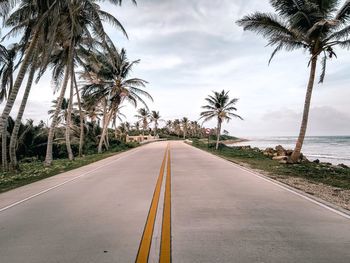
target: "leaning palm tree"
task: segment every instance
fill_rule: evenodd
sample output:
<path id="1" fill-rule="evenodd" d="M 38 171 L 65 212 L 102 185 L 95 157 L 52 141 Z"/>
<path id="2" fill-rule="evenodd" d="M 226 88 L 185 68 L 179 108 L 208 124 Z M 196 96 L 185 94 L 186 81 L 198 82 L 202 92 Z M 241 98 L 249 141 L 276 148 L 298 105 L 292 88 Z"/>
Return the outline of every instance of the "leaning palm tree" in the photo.
<path id="1" fill-rule="evenodd" d="M 350 48 L 350 27 L 348 24 L 350 16 L 350 1 L 346 1 L 342 7 L 337 9 L 339 1 L 335 0 L 322 1 L 316 0 L 270 0 L 270 3 L 275 10 L 277 14 L 265 13 L 258 12 L 247 16 L 236 22 L 246 30 L 252 31 L 265 37 L 268 41 L 268 45 L 275 47 L 270 60 L 280 51 L 284 49 L 288 51 L 292 51 L 298 49 L 304 49 L 308 54 L 309 58 L 310 74 L 306 94 L 303 115 L 298 139 L 295 148 L 291 157 L 291 162 L 297 162 L 300 157 L 302 147 L 306 133 L 313 89 L 314 85 L 317 65 L 320 55 L 322 68 L 319 82 L 323 83 L 325 77 L 327 60 L 337 56 L 334 49 L 336 45 L 342 48 Z"/>
<path id="2" fill-rule="evenodd" d="M 11 92 L 13 85 L 13 74 L 16 67 L 15 63 L 18 50 L 18 45 L 15 44 L 7 48 L 0 44 L 0 103 L 7 99 L 8 96 Z M 7 132 L 2 132 L 2 167 L 3 171 L 7 170 Z M 4 127 L 4 131 L 7 131 L 7 122 L 5 122 Z"/>
<path id="3" fill-rule="evenodd" d="M 244 119 L 242 117 L 234 113 L 233 112 L 238 110 L 234 105 L 238 102 L 238 98 L 230 99 L 228 92 L 223 91 L 221 92 L 214 92 L 213 96 L 209 95 L 205 100 L 206 100 L 208 104 L 201 107 L 207 111 L 202 111 L 200 115 L 204 123 L 215 118 L 217 119 L 217 135 L 216 150 L 218 149 L 219 145 L 221 131 L 222 123 L 226 120 L 227 122 L 234 118 L 238 118 L 242 120 Z"/>
<path id="4" fill-rule="evenodd" d="M 38 43 L 50 43 L 54 40 L 53 33 L 56 30 L 58 23 L 56 23 L 57 19 L 51 19 L 56 17 L 59 12 L 59 2 L 54 0 L 42 1 L 26 0 L 18 1 L 12 0 L 14 1 L 2 1 L 0 8 L 9 12 L 15 6 L 17 7 L 14 12 L 9 15 L 1 15 L 1 18 L 5 19 L 4 24 L 9 30 L 6 36 L 10 36 L 18 34 L 20 32 L 24 32 L 21 42 L 25 44 L 22 51 L 24 55 L 20 65 L 16 79 L 13 85 L 12 90 L 7 99 L 6 104 L 3 109 L 0 122 L 0 133 L 4 132 L 4 128 L 6 124 L 13 107 L 26 73 L 35 53 L 39 56 L 38 47 Z"/>
<path id="5" fill-rule="evenodd" d="M 129 61 L 126 54 L 126 50 L 122 49 L 119 53 L 116 49 L 111 57 L 109 53 L 97 53 L 96 56 L 98 64 L 92 66 L 81 75 L 87 82 L 83 89 L 83 98 L 94 98 L 95 101 L 105 101 L 106 110 L 104 116 L 105 121 L 104 122 L 98 148 L 98 152 L 101 153 L 104 142 L 106 142 L 108 134 L 108 127 L 114 115 L 123 103 L 127 102 L 136 107 L 137 107 L 139 101 L 147 109 L 147 105 L 143 97 L 144 97 L 153 101 L 153 99 L 149 93 L 143 90 L 146 86 L 147 82 L 139 78 L 129 78 L 132 71 L 133 67 L 139 63 L 139 60 L 133 61 Z"/>
<path id="6" fill-rule="evenodd" d="M 58 98 L 58 102 L 55 115 L 52 120 L 48 138 L 47 149 L 45 164 L 49 166 L 52 162 L 52 145 L 57 116 L 70 79 L 70 101 L 72 102 L 75 76 L 75 67 L 78 61 L 82 65 L 79 55 L 79 51 L 82 45 L 87 45 L 88 50 L 92 49 L 97 42 L 101 48 L 108 51 L 110 56 L 113 57 L 112 53 L 115 49 L 111 40 L 105 31 L 103 21 L 109 22 L 112 25 L 123 32 L 127 36 L 125 30 L 118 20 L 111 14 L 101 9 L 97 0 L 72 0 L 62 3 L 60 10 L 59 21 L 57 22 L 59 26 L 56 33 L 59 51 L 54 62 L 55 68 L 53 78 L 61 88 Z M 69 125 L 67 125 L 66 136 L 66 141 L 69 141 Z M 111 3 L 117 4 L 121 4 L 121 0 L 111 1 Z M 72 110 L 72 103 L 69 107 L 69 117 Z M 62 83 L 58 80 L 64 75 Z M 104 133 L 106 133 L 106 129 L 104 126 Z M 67 122 L 70 123 L 70 117 Z M 70 153 L 70 159 L 73 157 Z M 104 137 L 101 138 L 104 142 Z"/>

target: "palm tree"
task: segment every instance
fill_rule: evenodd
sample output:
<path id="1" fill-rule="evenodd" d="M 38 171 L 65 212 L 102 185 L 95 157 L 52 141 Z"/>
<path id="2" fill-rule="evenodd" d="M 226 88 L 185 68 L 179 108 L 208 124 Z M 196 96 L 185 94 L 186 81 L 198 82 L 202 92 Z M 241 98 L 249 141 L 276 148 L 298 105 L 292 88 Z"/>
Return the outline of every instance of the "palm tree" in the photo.
<path id="1" fill-rule="evenodd" d="M 159 123 L 161 121 L 161 117 L 159 113 L 159 111 L 152 111 L 150 115 L 151 124 L 153 121 L 154 125 L 154 137 L 157 136 L 157 132 Z"/>
<path id="2" fill-rule="evenodd" d="M 140 108 L 137 115 L 134 116 L 139 119 L 139 121 L 142 125 L 142 134 L 145 135 L 145 131 L 148 130 L 150 114 L 148 110 L 149 109 L 144 108 Z"/>
<path id="3" fill-rule="evenodd" d="M 348 25 L 350 13 L 350 1 L 346 1 L 340 9 L 338 7 L 338 0 L 319 1 L 313 0 L 270 0 L 271 5 L 275 9 L 277 14 L 265 13 L 258 12 L 247 16 L 236 22 L 246 30 L 249 30 L 261 35 L 268 40 L 268 45 L 276 47 L 270 58 L 270 62 L 278 51 L 284 50 L 291 51 L 298 49 L 303 49 L 308 52 L 309 59 L 310 73 L 306 93 L 303 115 L 298 139 L 295 148 L 291 157 L 291 162 L 297 162 L 300 157 L 302 147 L 306 133 L 313 89 L 314 85 L 317 65 L 320 56 L 322 56 L 321 62 L 322 70 L 319 83 L 323 83 L 325 77 L 327 60 L 336 57 L 334 47 L 338 46 L 342 48 L 350 48 L 350 26 Z"/>
<path id="4" fill-rule="evenodd" d="M 215 118 L 217 119 L 217 135 L 216 150 L 218 150 L 220 138 L 222 124 L 225 120 L 228 122 L 233 118 L 231 117 L 242 119 L 243 121 L 242 117 L 232 112 L 236 111 L 238 109 L 233 106 L 238 102 L 238 98 L 230 99 L 228 92 L 223 91 L 221 92 L 214 92 L 213 96 L 209 95 L 205 100 L 209 103 L 201 108 L 207 110 L 200 113 L 201 119 L 204 119 L 203 122 L 206 122 Z"/>
<path id="5" fill-rule="evenodd" d="M 186 139 L 187 134 L 189 125 L 189 119 L 187 117 L 183 117 L 183 119 L 181 121 L 183 132 L 183 139 Z"/>
<path id="6" fill-rule="evenodd" d="M 0 103 L 7 99 L 9 93 L 11 93 L 13 86 L 13 74 L 16 67 L 15 64 L 17 54 L 19 46 L 15 44 L 8 48 L 6 48 L 2 45 L 0 45 Z M 1 137 L 2 141 L 2 167 L 3 171 L 7 171 L 7 132 L 3 132 Z M 7 131 L 7 120 L 4 126 L 4 131 Z"/>
<path id="7" fill-rule="evenodd" d="M 49 133 L 47 147 L 47 152 L 45 160 L 45 165 L 50 165 L 52 161 L 52 145 L 58 112 L 63 99 L 70 79 L 70 101 L 73 101 L 73 95 L 76 61 L 81 62 L 78 56 L 78 51 L 83 44 L 87 44 L 88 48 L 92 48 L 93 44 L 98 40 L 102 47 L 109 51 L 115 50 L 112 42 L 106 33 L 102 21 L 105 20 L 122 31 L 126 35 L 124 28 L 116 18 L 107 12 L 102 10 L 98 4 L 99 1 L 83 0 L 72 0 L 65 3 L 60 11 L 60 18 L 59 27 L 57 31 L 57 36 L 59 52 L 54 61 L 55 68 L 53 76 L 54 80 L 62 87 L 58 98 L 58 102 L 55 115 L 53 117 Z M 67 124 L 66 140 L 69 141 L 69 126 Z M 122 0 L 110 1 L 115 4 L 121 4 Z M 69 107 L 68 117 L 71 115 L 72 106 Z M 64 78 L 61 84 L 59 80 L 63 73 Z M 103 135 L 101 141 L 105 141 Z M 68 124 L 70 123 L 70 118 L 68 118 Z M 66 144 L 68 148 L 70 143 Z M 105 127 L 103 132 L 106 133 Z M 97 38 L 96 40 L 92 36 Z M 71 159 L 73 157 L 69 155 Z"/>
<path id="8" fill-rule="evenodd" d="M 136 122 L 135 122 L 133 126 L 138 134 L 139 136 L 140 128 L 140 122 L 138 121 Z"/>
<path id="9" fill-rule="evenodd" d="M 26 73 L 35 53 L 39 56 L 38 47 L 38 43 L 50 43 L 53 38 L 52 34 L 57 27 L 56 19 L 51 19 L 60 12 L 58 11 L 59 5 L 59 1 L 51 0 L 45 1 L 24 0 L 20 1 L 2 1 L 0 8 L 8 11 L 18 3 L 19 4 L 17 9 L 5 19 L 5 26 L 10 28 L 8 36 L 14 35 L 20 32 L 24 32 L 21 42 L 25 44 L 22 51 L 24 55 L 10 94 L 9 95 L 2 113 L 0 123 L 0 133 L 5 132 L 5 126 L 12 109 L 22 83 Z M 3 20 L 5 17 L 3 14 L 2 16 Z"/>
<path id="10" fill-rule="evenodd" d="M 17 160 L 16 153 L 18 142 L 19 133 L 23 115 L 25 110 L 29 95 L 32 85 L 36 69 L 36 66 L 32 64 L 30 70 L 25 91 L 23 95 L 20 107 L 18 111 L 13 130 L 12 131 L 9 148 L 11 167 L 12 170 L 17 170 L 18 168 L 18 164 Z"/>
<path id="11" fill-rule="evenodd" d="M 166 125 L 165 126 L 168 132 L 168 134 L 171 134 L 173 126 L 173 124 L 172 120 L 168 120 L 167 122 L 166 120 Z"/>
<path id="12" fill-rule="evenodd" d="M 181 131 L 181 123 L 179 119 L 175 119 L 173 122 L 173 128 L 175 132 L 175 134 L 179 137 L 180 137 Z"/>
<path id="13" fill-rule="evenodd" d="M 131 61 L 128 60 L 125 49 L 122 49 L 119 53 L 116 49 L 112 57 L 107 53 L 98 53 L 96 57 L 99 65 L 93 65 L 81 76 L 85 78 L 87 83 L 83 88 L 83 98 L 94 98 L 95 102 L 105 101 L 106 110 L 104 116 L 105 119 L 100 140 L 98 147 L 98 152 L 101 153 L 102 151 L 103 144 L 106 139 L 108 128 L 113 116 L 124 101 L 130 103 L 136 108 L 139 101 L 142 104 L 147 108 L 147 105 L 142 96 L 153 101 L 153 99 L 150 94 L 142 89 L 146 87 L 147 82 L 139 78 L 129 78 L 130 75 L 134 66 L 139 63 L 139 60 Z"/>

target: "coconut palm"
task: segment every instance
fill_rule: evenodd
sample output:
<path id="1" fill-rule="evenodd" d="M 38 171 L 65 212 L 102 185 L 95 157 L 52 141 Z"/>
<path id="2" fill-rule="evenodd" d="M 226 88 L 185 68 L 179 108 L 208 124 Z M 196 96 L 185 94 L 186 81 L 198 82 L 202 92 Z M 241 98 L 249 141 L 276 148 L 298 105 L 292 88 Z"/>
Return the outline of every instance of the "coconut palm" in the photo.
<path id="1" fill-rule="evenodd" d="M 175 119 L 173 122 L 173 129 L 175 133 L 179 138 L 181 134 L 181 123 L 179 119 Z"/>
<path id="2" fill-rule="evenodd" d="M 140 124 L 138 121 L 134 123 L 133 127 L 136 131 L 138 134 L 139 136 L 140 128 Z"/>
<path id="3" fill-rule="evenodd" d="M 51 0 L 45 1 L 23 0 L 21 1 L 3 1 L 0 9 L 7 9 L 7 12 L 18 3 L 18 8 L 5 19 L 5 26 L 10 29 L 8 36 L 15 35 L 19 32 L 24 32 L 21 42 L 25 44 L 23 48 L 24 57 L 19 68 L 17 76 L 7 100 L 1 116 L 0 127 L 0 133 L 4 131 L 4 127 L 10 114 L 24 78 L 30 64 L 33 58 L 34 53 L 38 54 L 40 52 L 37 52 L 39 43 L 50 43 L 53 38 L 53 33 L 57 27 L 57 19 L 51 19 L 57 16 L 59 7 L 59 1 Z"/>
<path id="4" fill-rule="evenodd" d="M 242 120 L 242 117 L 234 113 L 237 109 L 234 105 L 238 102 L 238 98 L 230 99 L 229 93 L 224 90 L 221 92 L 213 92 L 213 95 L 209 95 L 205 100 L 206 100 L 208 104 L 201 107 L 207 111 L 200 112 L 201 120 L 202 118 L 204 123 L 215 118 L 217 119 L 217 136 L 216 149 L 218 149 L 220 139 L 222 123 L 225 121 L 229 122 L 233 118 L 238 118 Z"/>
<path id="5" fill-rule="evenodd" d="M 7 99 L 8 96 L 11 92 L 13 85 L 13 74 L 16 67 L 15 63 L 18 50 L 18 45 L 15 44 L 6 49 L 3 45 L 0 45 L 0 103 Z M 3 132 L 1 137 L 2 141 L 2 168 L 4 171 L 7 170 L 7 132 Z M 7 121 L 3 129 L 7 131 Z"/>
<path id="6" fill-rule="evenodd" d="M 128 78 L 132 71 L 133 67 L 139 63 L 139 60 L 131 61 L 128 60 L 125 49 L 122 49 L 119 53 L 116 49 L 112 56 L 107 53 L 98 53 L 96 57 L 99 65 L 91 65 L 82 76 L 86 81 L 87 83 L 83 88 L 83 98 L 94 98 L 95 102 L 105 101 L 106 110 L 104 115 L 105 119 L 100 140 L 98 147 L 98 152 L 101 153 L 102 151 L 103 144 L 106 139 L 108 128 L 113 116 L 119 108 L 125 101 L 131 104 L 136 108 L 139 102 L 144 105 L 147 109 L 147 105 L 143 98 L 144 97 L 153 101 L 153 99 L 149 93 L 143 90 L 146 86 L 147 82 L 139 78 Z"/>
<path id="7" fill-rule="evenodd" d="M 310 73 L 306 93 L 303 115 L 298 139 L 293 153 L 291 157 L 291 162 L 297 162 L 300 157 L 302 147 L 306 133 L 313 89 L 315 80 L 317 64 L 321 55 L 321 64 L 322 68 L 319 82 L 323 83 L 325 77 L 327 60 L 336 57 L 334 48 L 337 46 L 341 48 L 350 48 L 350 28 L 349 24 L 350 12 L 350 1 L 346 1 L 342 7 L 338 8 L 339 0 L 333 0 L 323 1 L 315 0 L 270 0 L 270 3 L 275 10 L 277 14 L 265 13 L 257 12 L 247 16 L 236 22 L 246 30 L 252 31 L 265 37 L 268 41 L 268 45 L 275 47 L 270 60 L 280 51 L 284 49 L 288 51 L 292 51 L 298 49 L 303 49 L 307 52 L 309 59 Z"/>
<path id="8" fill-rule="evenodd" d="M 55 66 L 53 77 L 55 81 L 59 80 L 62 75 L 64 76 L 62 84 L 58 81 L 61 90 L 58 99 L 58 103 L 55 115 L 52 121 L 48 138 L 47 151 L 47 155 L 45 161 L 45 165 L 50 165 L 52 161 L 52 145 L 54 134 L 54 130 L 56 126 L 56 121 L 60 105 L 64 97 L 67 86 L 70 78 L 70 101 L 72 102 L 73 98 L 74 78 L 76 61 L 80 61 L 78 55 L 78 51 L 82 44 L 86 44 L 91 49 L 94 42 L 98 41 L 104 49 L 110 51 L 115 49 L 112 42 L 106 33 L 102 21 L 104 20 L 110 23 L 114 26 L 122 31 L 126 35 L 124 28 L 116 18 L 107 12 L 102 10 L 98 4 L 99 1 L 83 0 L 70 0 L 61 9 L 59 27 L 56 34 L 59 42 L 60 52 L 56 55 Z M 68 124 L 70 123 L 70 117 L 72 108 L 71 104 L 68 111 Z M 66 136 L 66 140 L 69 141 L 69 126 L 67 124 Z M 110 2 L 121 5 L 121 0 Z M 72 160 L 71 149 L 68 149 L 70 159 Z M 105 141 L 103 135 L 101 141 Z M 106 133 L 105 126 L 103 132 Z M 68 142 L 67 147 L 70 147 Z M 102 148 L 102 142 L 100 148 Z"/>
<path id="9" fill-rule="evenodd" d="M 169 121 L 166 121 L 165 127 L 166 127 L 168 134 L 172 134 L 171 133 L 173 129 L 173 124 L 172 120 L 167 120 Z"/>
<path id="10" fill-rule="evenodd" d="M 145 131 L 148 130 L 150 114 L 147 108 L 141 108 L 138 110 L 138 114 L 134 116 L 139 119 L 140 124 L 142 124 L 142 134 L 145 135 Z"/>
<path id="11" fill-rule="evenodd" d="M 152 111 L 150 115 L 150 119 L 151 123 L 154 123 L 154 138 L 157 135 L 158 127 L 160 121 L 162 121 L 160 116 L 159 111 Z"/>
<path id="12" fill-rule="evenodd" d="M 27 83 L 18 112 L 12 132 L 10 141 L 9 148 L 11 167 L 12 170 L 17 170 L 18 168 L 18 164 L 16 156 L 16 151 L 18 147 L 18 143 L 20 128 L 22 120 L 22 119 L 26 106 L 28 100 L 34 77 L 36 70 L 36 66 L 32 63 L 30 70 L 28 78 Z"/>
<path id="13" fill-rule="evenodd" d="M 189 126 L 189 119 L 187 117 L 183 117 L 181 120 L 182 127 L 183 133 L 183 139 L 186 139 L 187 134 Z"/>

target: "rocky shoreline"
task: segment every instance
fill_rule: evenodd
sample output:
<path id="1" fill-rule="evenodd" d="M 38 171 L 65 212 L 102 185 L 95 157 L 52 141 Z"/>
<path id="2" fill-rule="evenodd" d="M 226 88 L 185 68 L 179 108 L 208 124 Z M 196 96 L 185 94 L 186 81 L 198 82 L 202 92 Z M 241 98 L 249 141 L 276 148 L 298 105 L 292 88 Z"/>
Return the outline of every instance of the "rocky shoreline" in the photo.
<path id="1" fill-rule="evenodd" d="M 291 162 L 290 158 L 293 152 L 293 150 L 287 149 L 280 145 L 278 145 L 274 148 L 266 148 L 265 150 L 255 147 L 254 148 L 249 145 L 247 146 L 231 146 L 234 147 L 244 150 L 253 150 L 253 151 L 261 153 L 270 158 L 273 160 L 277 161 L 282 164 L 291 164 L 294 162 Z M 350 168 L 350 167 L 342 163 L 337 165 L 327 162 L 322 162 L 318 159 L 311 161 L 303 154 L 301 154 L 299 159 L 296 163 L 310 163 L 312 162 L 321 165 L 327 166 L 331 166 L 343 168 Z M 235 143 L 248 141 L 249 140 L 240 139 Z"/>

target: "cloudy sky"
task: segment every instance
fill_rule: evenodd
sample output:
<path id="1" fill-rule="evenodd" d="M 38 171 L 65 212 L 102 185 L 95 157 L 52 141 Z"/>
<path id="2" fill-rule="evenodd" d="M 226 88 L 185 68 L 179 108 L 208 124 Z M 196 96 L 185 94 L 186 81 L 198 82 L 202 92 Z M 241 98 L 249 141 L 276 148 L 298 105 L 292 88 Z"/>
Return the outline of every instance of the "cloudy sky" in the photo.
<path id="1" fill-rule="evenodd" d="M 299 128 L 308 74 L 308 56 L 302 51 L 288 53 L 282 52 L 268 67 L 268 60 L 272 50 L 265 46 L 267 41 L 252 33 L 244 32 L 234 22 L 246 14 L 256 11 L 272 11 L 267 0 L 139 0 L 137 7 L 127 2 L 120 8 L 108 5 L 103 6 L 121 21 L 130 36 L 128 41 L 117 30 L 107 27 L 117 46 L 126 48 L 130 59 L 141 59 L 141 63 L 134 71 L 134 75 L 149 81 L 148 91 L 153 95 L 155 101 L 149 105 L 152 110 L 159 110 L 163 119 L 181 118 L 186 116 L 193 120 L 197 120 L 206 96 L 213 91 L 229 90 L 231 96 L 239 98 L 238 113 L 244 117 L 244 121 L 234 120 L 224 126 L 231 134 L 243 137 L 275 135 L 296 135 Z M 349 87 L 350 79 L 349 69 L 350 61 L 350 52 L 338 50 L 338 59 L 328 63 L 328 73 L 324 84 L 316 86 L 312 103 L 311 118 L 308 135 L 350 135 L 350 91 Z M 53 96 L 48 75 L 33 89 L 25 118 L 48 120 L 47 111 L 50 107 Z M 124 112 L 132 123 L 135 109 L 127 107 Z M 214 127 L 216 123 L 209 123 L 206 125 Z"/>

